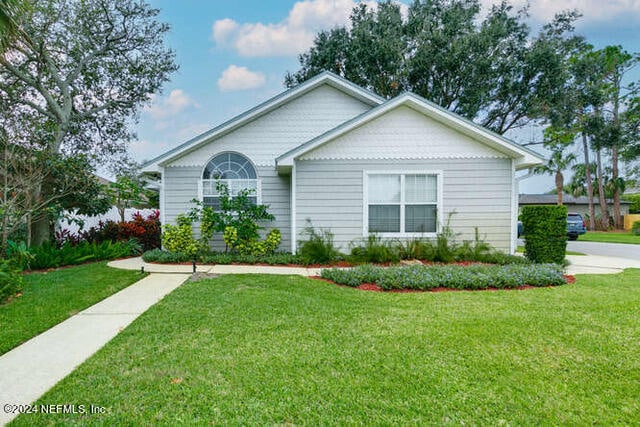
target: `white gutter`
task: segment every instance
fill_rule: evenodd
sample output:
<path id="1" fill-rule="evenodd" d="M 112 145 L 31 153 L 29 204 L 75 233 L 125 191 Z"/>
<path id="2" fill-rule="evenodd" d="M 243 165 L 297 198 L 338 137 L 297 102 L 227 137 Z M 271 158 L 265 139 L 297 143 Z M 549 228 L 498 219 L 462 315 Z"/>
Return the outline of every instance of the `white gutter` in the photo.
<path id="1" fill-rule="evenodd" d="M 290 214 L 291 230 L 291 252 L 295 255 L 297 251 L 297 242 L 296 235 L 297 237 L 296 210 L 296 187 L 297 183 L 296 178 L 296 164 L 294 159 L 291 172 L 291 202 Z"/>

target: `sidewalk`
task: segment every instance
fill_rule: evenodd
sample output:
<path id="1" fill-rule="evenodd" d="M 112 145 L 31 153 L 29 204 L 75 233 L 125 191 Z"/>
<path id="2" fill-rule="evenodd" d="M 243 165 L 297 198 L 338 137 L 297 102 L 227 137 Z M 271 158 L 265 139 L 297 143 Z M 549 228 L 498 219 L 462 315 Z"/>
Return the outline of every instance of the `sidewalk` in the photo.
<path id="1" fill-rule="evenodd" d="M 200 272 L 216 274 L 263 274 L 286 275 L 316 276 L 320 274 L 321 268 L 292 267 L 280 266 L 248 265 L 203 265 L 197 264 L 196 271 Z M 143 266 L 145 272 L 158 273 L 182 273 L 191 274 L 193 271 L 193 265 L 165 264 L 145 263 L 141 257 L 112 261 L 107 264 L 111 267 L 128 270 L 140 270 Z"/>
<path id="2" fill-rule="evenodd" d="M 18 413 L 6 413 L 5 405 L 26 405 L 31 404 L 114 337 L 140 315 L 185 281 L 189 276 L 185 274 L 152 274 L 68 319 L 1 356 L 0 363 L 0 425 L 4 425 L 16 417 Z M 66 402 L 47 402 L 53 404 Z"/>

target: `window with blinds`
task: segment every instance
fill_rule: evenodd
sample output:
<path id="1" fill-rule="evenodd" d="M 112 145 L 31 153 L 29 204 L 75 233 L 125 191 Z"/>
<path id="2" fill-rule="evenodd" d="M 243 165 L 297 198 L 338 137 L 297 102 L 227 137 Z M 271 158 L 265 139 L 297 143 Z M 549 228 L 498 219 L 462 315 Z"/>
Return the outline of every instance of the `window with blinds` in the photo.
<path id="1" fill-rule="evenodd" d="M 438 174 L 416 173 L 374 173 L 367 174 L 367 197 L 368 233 L 395 234 L 400 235 L 404 234 L 437 233 L 438 193 Z"/>

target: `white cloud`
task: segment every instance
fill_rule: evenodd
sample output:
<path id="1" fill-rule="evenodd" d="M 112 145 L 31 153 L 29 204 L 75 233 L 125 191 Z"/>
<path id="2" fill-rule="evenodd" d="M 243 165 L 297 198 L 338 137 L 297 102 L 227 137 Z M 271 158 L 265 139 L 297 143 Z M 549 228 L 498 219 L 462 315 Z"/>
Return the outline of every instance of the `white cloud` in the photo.
<path id="1" fill-rule="evenodd" d="M 247 68 L 242 66 L 230 65 L 227 69 L 223 71 L 221 76 L 217 81 L 218 88 L 222 91 L 226 92 L 253 89 L 263 86 L 266 82 L 266 78 L 263 73 L 251 71 Z"/>
<path id="2" fill-rule="evenodd" d="M 148 112 L 155 120 L 164 120 L 173 116 L 185 110 L 190 107 L 197 107 L 197 103 L 193 100 L 181 89 L 173 89 L 166 98 L 160 98 L 155 95 L 151 95 L 151 100 L 152 102 L 150 106 L 145 107 L 144 111 Z"/>
<path id="3" fill-rule="evenodd" d="M 241 56 L 254 57 L 289 56 L 298 54 L 306 50 L 312 45 L 314 37 L 319 31 L 342 25 L 348 24 L 350 14 L 357 1 L 353 0 L 303 0 L 295 3 L 285 19 L 278 23 L 240 23 L 228 18 L 216 21 L 212 27 L 212 37 L 218 46 L 235 49 Z M 378 3 L 372 0 L 361 1 L 374 8 Z M 406 5 L 401 4 L 403 12 L 406 16 Z"/>
<path id="4" fill-rule="evenodd" d="M 560 0 L 531 0 L 529 9 L 531 16 L 539 20 L 548 21 L 557 13 L 566 10 L 578 9 L 583 15 L 582 21 L 604 21 L 623 14 L 635 14 L 640 13 L 640 0 Z M 509 2 L 517 8 L 523 7 L 527 2 L 527 0 L 512 0 Z M 481 0 L 482 5 L 486 8 L 499 1 L 495 0 Z"/>

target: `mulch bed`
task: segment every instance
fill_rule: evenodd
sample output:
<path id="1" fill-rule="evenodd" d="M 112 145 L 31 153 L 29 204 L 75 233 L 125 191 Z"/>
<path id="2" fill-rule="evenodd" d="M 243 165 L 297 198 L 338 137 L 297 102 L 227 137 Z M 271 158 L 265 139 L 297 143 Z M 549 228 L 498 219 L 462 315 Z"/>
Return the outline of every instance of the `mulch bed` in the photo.
<path id="1" fill-rule="evenodd" d="M 535 286 L 525 285 L 513 288 L 496 288 L 474 289 L 457 289 L 441 287 L 433 288 L 428 290 L 408 289 L 398 289 L 386 290 L 386 291 L 376 284 L 374 283 L 364 283 L 354 288 L 346 285 L 342 285 L 321 277 L 322 276 L 311 276 L 312 279 L 320 280 L 338 286 L 351 288 L 363 291 L 395 293 L 408 293 L 437 292 L 459 292 L 466 291 L 464 292 L 489 291 L 516 290 L 522 290 L 540 288 Z M 573 284 L 576 280 L 574 276 L 570 275 L 564 275 L 564 278 L 567 280 L 567 284 Z M 551 285 L 545 287 L 556 287 Z"/>

